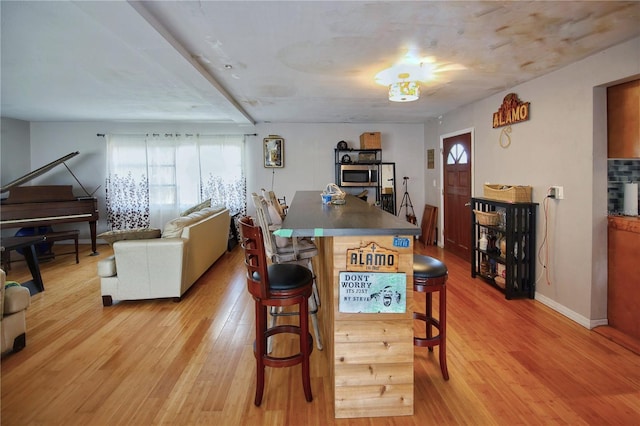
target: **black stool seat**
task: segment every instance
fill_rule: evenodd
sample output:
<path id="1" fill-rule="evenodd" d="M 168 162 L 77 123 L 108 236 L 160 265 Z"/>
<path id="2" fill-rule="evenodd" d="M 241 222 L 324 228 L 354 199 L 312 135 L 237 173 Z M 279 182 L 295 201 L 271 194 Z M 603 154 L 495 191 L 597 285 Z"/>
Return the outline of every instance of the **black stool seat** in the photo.
<path id="1" fill-rule="evenodd" d="M 414 336 L 414 346 L 426 347 L 432 352 L 434 346 L 439 346 L 439 360 L 442 373 L 445 380 L 449 379 L 448 371 L 446 361 L 446 282 L 448 278 L 448 270 L 445 264 L 439 260 L 429 256 L 414 254 L 413 275 L 413 288 L 414 292 L 425 293 L 425 313 L 417 312 L 413 312 L 413 318 L 424 322 L 426 326 L 426 337 Z M 438 318 L 433 317 L 433 312 L 432 294 L 439 291 L 439 314 Z M 432 328 L 438 329 L 438 335 L 433 336 Z"/>
<path id="2" fill-rule="evenodd" d="M 309 269 L 300 265 L 290 264 L 273 264 L 268 266 L 268 272 L 270 289 L 273 291 L 284 290 L 288 290 L 306 285 L 309 281 L 313 279 L 313 275 Z"/>
<path id="3" fill-rule="evenodd" d="M 445 264 L 439 260 L 432 257 L 422 255 L 414 254 L 413 265 L 414 280 L 416 277 L 425 279 L 441 277 L 447 275 L 448 270 Z"/>

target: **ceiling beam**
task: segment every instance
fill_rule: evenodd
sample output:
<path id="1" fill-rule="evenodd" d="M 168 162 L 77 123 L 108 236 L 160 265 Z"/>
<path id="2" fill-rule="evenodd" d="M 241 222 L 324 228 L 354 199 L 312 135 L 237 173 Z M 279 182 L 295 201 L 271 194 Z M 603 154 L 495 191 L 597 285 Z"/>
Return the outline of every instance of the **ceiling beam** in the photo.
<path id="1" fill-rule="evenodd" d="M 230 104 L 252 124 L 255 126 L 256 122 L 252 117 L 203 66 L 193 58 L 190 52 L 169 32 L 165 26 L 161 23 L 138 1 L 128 1 L 129 5 L 159 33 L 182 57 L 188 61 L 190 65 L 200 73 L 221 95 L 225 97 Z"/>

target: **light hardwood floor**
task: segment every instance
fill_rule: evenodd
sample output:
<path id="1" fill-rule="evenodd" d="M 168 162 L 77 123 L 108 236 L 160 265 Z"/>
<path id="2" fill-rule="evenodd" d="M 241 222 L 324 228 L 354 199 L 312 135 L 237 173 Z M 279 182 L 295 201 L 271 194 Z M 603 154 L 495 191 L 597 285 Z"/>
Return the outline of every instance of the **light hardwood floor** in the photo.
<path id="1" fill-rule="evenodd" d="M 76 266 L 73 256 L 59 256 L 55 261 L 41 264 L 46 291 L 33 297 L 27 316 L 27 346 L 23 351 L 1 358 L 1 425 L 158 425 L 391 425 L 432 424 L 436 425 L 591 424 L 640 425 L 640 356 L 586 329 L 533 300 L 505 300 L 502 294 L 478 280 L 471 279 L 468 263 L 439 249 L 416 243 L 416 251 L 443 259 L 451 271 L 448 286 L 448 364 L 450 381 L 443 381 L 437 360 L 438 349 L 431 353 L 419 347 L 415 351 L 415 414 L 410 417 L 396 417 L 334 420 L 329 396 L 330 384 L 326 379 L 326 353 L 314 349 L 312 356 L 312 387 L 315 400 L 307 404 L 301 391 L 300 366 L 286 369 L 267 369 L 265 394 L 261 408 L 253 406 L 255 367 L 252 350 L 254 306 L 247 292 L 239 247 L 224 255 L 191 289 L 179 303 L 166 300 L 120 302 L 108 308 L 102 308 L 99 281 L 95 273 L 97 261 L 111 254 L 110 246 L 99 246 L 100 256 L 89 257 L 89 246 L 81 246 L 81 263 Z M 14 263 L 7 279 L 22 281 L 29 275 L 23 263 Z M 281 342 L 275 346 L 283 349 L 287 342 Z"/>

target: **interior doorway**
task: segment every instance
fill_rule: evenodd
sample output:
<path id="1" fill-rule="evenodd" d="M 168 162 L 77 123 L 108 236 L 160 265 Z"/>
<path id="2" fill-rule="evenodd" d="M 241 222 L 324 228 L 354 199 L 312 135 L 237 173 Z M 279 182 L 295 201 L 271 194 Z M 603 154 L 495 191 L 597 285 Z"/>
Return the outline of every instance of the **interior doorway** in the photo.
<path id="1" fill-rule="evenodd" d="M 472 152 L 473 139 L 471 129 L 453 134 L 441 136 L 442 156 L 441 160 L 442 168 L 442 198 L 441 203 L 443 207 L 442 222 L 442 239 L 445 249 L 468 261 L 471 255 L 471 222 L 470 201 L 472 190 L 472 177 L 473 173 Z"/>

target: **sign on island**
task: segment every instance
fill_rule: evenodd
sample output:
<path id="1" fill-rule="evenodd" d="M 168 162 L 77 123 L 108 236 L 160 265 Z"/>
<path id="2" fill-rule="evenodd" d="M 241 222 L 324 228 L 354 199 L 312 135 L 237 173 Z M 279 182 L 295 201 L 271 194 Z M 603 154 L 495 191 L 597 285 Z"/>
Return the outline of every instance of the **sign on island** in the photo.
<path id="1" fill-rule="evenodd" d="M 402 273 L 351 272 L 339 272 L 339 311 L 343 313 L 406 313 L 406 274 Z"/>

